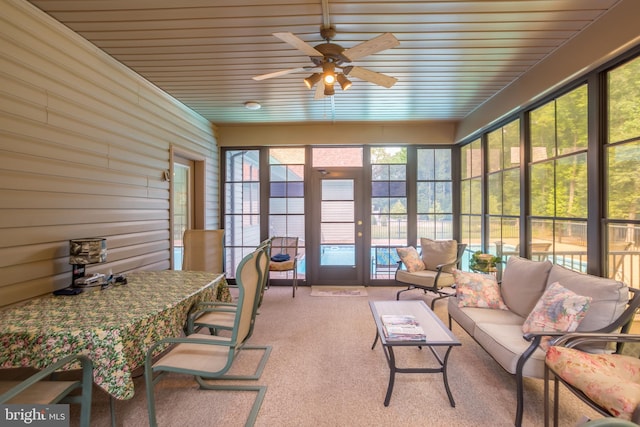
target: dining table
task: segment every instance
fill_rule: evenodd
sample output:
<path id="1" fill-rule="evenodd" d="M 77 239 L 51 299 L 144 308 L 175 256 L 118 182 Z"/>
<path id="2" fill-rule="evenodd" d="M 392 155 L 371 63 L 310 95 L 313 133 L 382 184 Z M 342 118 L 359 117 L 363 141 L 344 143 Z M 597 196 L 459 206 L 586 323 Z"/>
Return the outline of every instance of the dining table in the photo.
<path id="1" fill-rule="evenodd" d="M 92 359 L 94 383 L 115 399 L 124 400 L 134 397 L 133 371 L 144 365 L 147 350 L 154 343 L 168 337 L 180 336 L 183 332 L 189 311 L 193 305 L 205 301 L 232 301 L 225 275 L 205 272 L 164 270 L 160 271 L 137 271 L 126 274 L 126 284 L 114 284 L 104 289 L 88 290 L 76 295 L 45 295 L 0 309 L 0 368 L 30 367 L 41 369 L 68 355 L 83 354 Z"/>

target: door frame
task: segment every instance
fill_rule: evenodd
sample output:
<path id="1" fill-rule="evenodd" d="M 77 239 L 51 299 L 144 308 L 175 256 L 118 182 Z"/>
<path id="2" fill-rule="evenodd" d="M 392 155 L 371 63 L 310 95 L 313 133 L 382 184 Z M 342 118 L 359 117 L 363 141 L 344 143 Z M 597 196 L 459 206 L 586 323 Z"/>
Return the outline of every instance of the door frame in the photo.
<path id="1" fill-rule="evenodd" d="M 169 151 L 169 165 L 168 176 L 164 173 L 163 180 L 168 182 L 169 196 L 169 227 L 170 249 L 170 269 L 174 269 L 174 252 L 175 248 L 174 229 L 174 200 L 175 196 L 173 186 L 174 167 L 176 163 L 188 164 L 191 170 L 191 188 L 189 192 L 190 201 L 186 202 L 190 205 L 191 215 L 191 228 L 196 229 L 204 229 L 205 225 L 206 211 L 205 213 L 206 172 L 205 168 L 206 160 L 204 156 L 195 152 L 171 145 Z"/>

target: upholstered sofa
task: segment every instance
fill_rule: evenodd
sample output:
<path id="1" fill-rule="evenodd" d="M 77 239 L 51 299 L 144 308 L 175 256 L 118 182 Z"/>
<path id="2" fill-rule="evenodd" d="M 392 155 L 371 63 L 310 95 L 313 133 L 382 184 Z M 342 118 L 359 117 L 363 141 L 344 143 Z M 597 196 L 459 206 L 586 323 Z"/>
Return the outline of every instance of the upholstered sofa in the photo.
<path id="1" fill-rule="evenodd" d="M 499 286 L 492 276 L 454 271 L 456 277 L 457 295 L 448 300 L 449 327 L 453 319 L 499 364 L 508 372 L 516 376 L 517 403 L 515 425 L 520 426 L 522 422 L 523 402 L 523 377 L 544 378 L 545 352 L 551 339 L 573 330 L 585 332 L 611 332 L 628 327 L 635 311 L 640 304 L 640 293 L 619 281 L 576 272 L 546 261 L 538 262 L 514 256 L 508 260 Z M 539 319 L 549 314 L 561 317 L 563 321 L 556 324 Z M 609 351 L 602 348 L 590 348 L 589 351 Z M 553 301 L 555 296 L 555 306 L 548 301 Z M 480 292 L 479 285 L 486 293 Z"/>

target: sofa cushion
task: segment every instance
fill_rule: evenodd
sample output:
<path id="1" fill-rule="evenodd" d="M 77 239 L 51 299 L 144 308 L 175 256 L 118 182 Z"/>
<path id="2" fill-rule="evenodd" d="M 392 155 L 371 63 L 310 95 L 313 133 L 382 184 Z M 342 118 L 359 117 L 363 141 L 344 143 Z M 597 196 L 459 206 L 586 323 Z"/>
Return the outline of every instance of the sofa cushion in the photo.
<path id="1" fill-rule="evenodd" d="M 568 269 L 554 264 L 549 275 L 548 283 L 559 282 L 562 286 L 580 295 L 592 297 L 591 305 L 584 318 L 578 327 L 576 331 L 595 331 L 609 325 L 617 319 L 625 309 L 629 298 L 629 289 L 624 283 L 611 279 L 585 274 Z"/>
<path id="2" fill-rule="evenodd" d="M 549 285 L 536 305 L 527 318 L 522 326 L 523 333 L 534 332 L 574 332 L 583 319 L 590 305 L 592 298 L 577 294 L 556 282 Z M 548 347 L 549 337 L 543 337 L 540 345 L 545 351 Z"/>
<path id="3" fill-rule="evenodd" d="M 547 260 L 541 262 L 533 261 L 515 256 L 511 256 L 507 262 L 502 278 L 501 293 L 504 302 L 510 310 L 523 317 L 527 317 L 542 295 L 547 285 L 548 276 L 552 266 L 551 262 Z"/>
<path id="4" fill-rule="evenodd" d="M 571 348 L 554 346 L 549 349 L 546 356 L 546 363 L 557 375 L 582 392 L 614 416 L 629 420 L 632 414 L 640 404 L 640 361 L 636 357 L 614 354 L 590 354 Z"/>
<path id="5" fill-rule="evenodd" d="M 457 240 L 434 240 L 426 238 L 421 238 L 422 255 L 422 259 L 427 270 L 436 270 L 437 266 L 441 264 L 449 264 L 455 262 L 457 258 Z M 448 266 L 443 268 L 443 272 L 451 273 L 454 267 L 455 266 Z"/>
<path id="6" fill-rule="evenodd" d="M 493 308 L 503 310 L 508 310 L 501 297 L 500 293 L 500 289 L 495 276 L 486 274 L 466 272 L 454 269 L 453 274 L 456 287 L 456 294 L 459 307 L 468 307 Z"/>
<path id="7" fill-rule="evenodd" d="M 520 329 L 525 319 L 510 311 L 504 310 L 476 308 L 474 307 L 458 307 L 457 297 L 449 298 L 448 305 L 448 313 L 469 335 L 474 336 L 476 323 L 491 323 L 509 325 L 517 325 Z"/>
<path id="8" fill-rule="evenodd" d="M 405 267 L 408 272 L 413 272 L 425 270 L 425 266 L 420 255 L 417 251 L 413 246 L 411 246 L 404 248 L 396 248 L 397 253 Z"/>
<path id="9" fill-rule="evenodd" d="M 435 278 L 437 271 L 425 270 L 410 273 L 404 270 L 398 270 L 396 273 L 396 280 L 403 283 L 426 287 L 433 287 Z M 441 273 L 438 282 L 438 287 L 451 287 L 454 283 L 453 274 L 449 273 Z"/>
<path id="10" fill-rule="evenodd" d="M 518 360 L 531 343 L 525 340 L 522 333 L 521 325 L 513 325 L 497 323 L 485 323 L 481 322 L 476 324 L 475 328 L 474 339 L 508 372 L 512 374 L 516 374 L 516 367 Z M 523 370 L 523 377 L 543 378 L 544 372 L 544 362 L 545 352 L 538 347 L 524 365 Z"/>

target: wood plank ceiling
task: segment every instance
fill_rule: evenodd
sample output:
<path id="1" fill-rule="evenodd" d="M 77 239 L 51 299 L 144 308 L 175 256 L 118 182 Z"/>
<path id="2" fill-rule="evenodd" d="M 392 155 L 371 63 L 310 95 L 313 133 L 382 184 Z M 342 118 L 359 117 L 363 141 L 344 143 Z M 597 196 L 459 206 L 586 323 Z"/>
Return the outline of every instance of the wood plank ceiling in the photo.
<path id="1" fill-rule="evenodd" d="M 342 121 L 397 121 L 460 120 L 616 5 L 619 0 L 441 0 L 437 1 L 315 0 L 182 0 L 29 0 L 35 5 L 156 85 L 216 124 L 235 123 L 276 123 Z M 319 29 L 329 23 L 338 31 L 333 41 L 346 49 L 386 32 L 392 32 L 400 42 L 399 46 L 353 61 L 355 65 L 397 78 L 398 82 L 389 89 L 355 78 L 350 89 L 344 92 L 336 85 L 336 95 L 317 100 L 303 82 L 310 70 L 260 81 L 253 80 L 252 76 L 312 65 L 308 56 L 271 34 L 277 32 L 291 32 L 312 46 L 323 43 Z M 245 109 L 244 102 L 257 100 L 263 108 L 253 111 Z"/>

